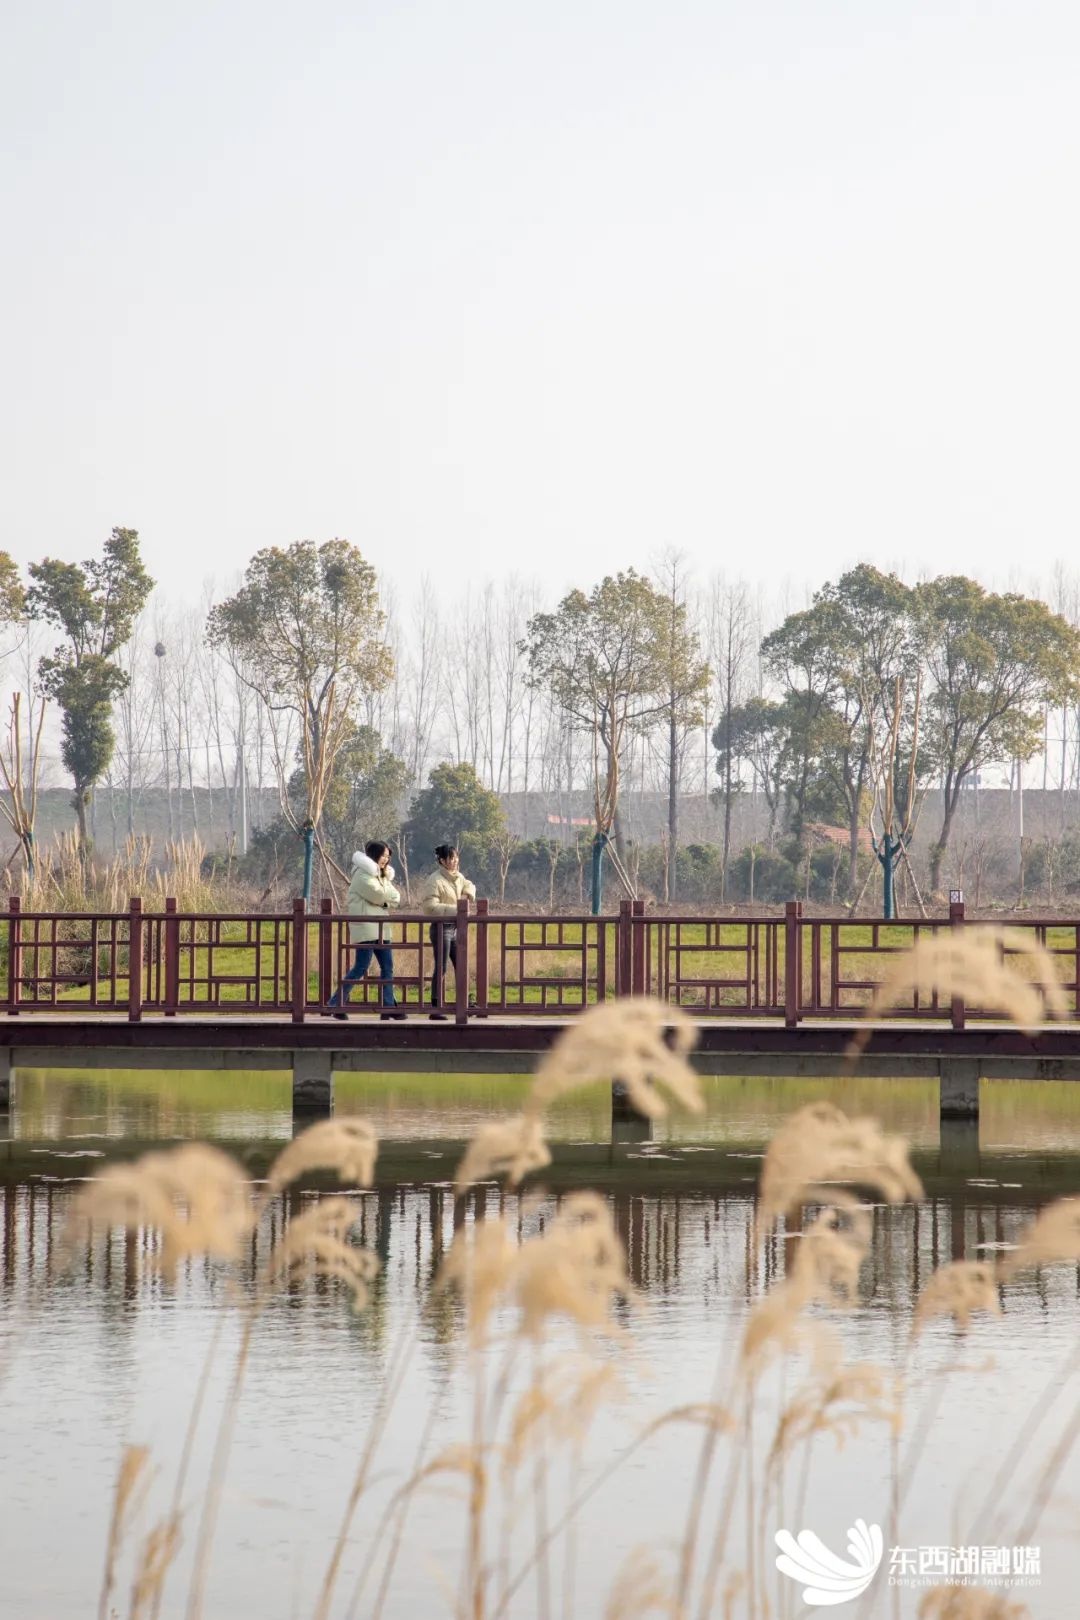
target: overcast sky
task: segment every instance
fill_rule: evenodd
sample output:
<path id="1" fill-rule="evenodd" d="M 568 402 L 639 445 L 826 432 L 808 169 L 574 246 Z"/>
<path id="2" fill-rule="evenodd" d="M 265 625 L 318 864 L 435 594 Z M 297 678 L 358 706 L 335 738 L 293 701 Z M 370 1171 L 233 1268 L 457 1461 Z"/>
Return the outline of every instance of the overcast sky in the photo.
<path id="1" fill-rule="evenodd" d="M 858 559 L 1000 576 L 1073 560 L 1080 521 L 1080 9 L 1068 0 L 917 4 L 910 0 L 552 0 L 362 3 L 202 0 L 9 0 L 0 48 L 0 173 L 3 183 L 0 543 L 18 558 L 87 556 L 116 523 L 139 528 L 151 571 L 170 591 L 195 596 L 204 575 L 232 576 L 258 546 L 347 535 L 405 591 L 419 575 L 537 574 L 555 591 L 680 545 L 702 570 L 819 579 Z"/>

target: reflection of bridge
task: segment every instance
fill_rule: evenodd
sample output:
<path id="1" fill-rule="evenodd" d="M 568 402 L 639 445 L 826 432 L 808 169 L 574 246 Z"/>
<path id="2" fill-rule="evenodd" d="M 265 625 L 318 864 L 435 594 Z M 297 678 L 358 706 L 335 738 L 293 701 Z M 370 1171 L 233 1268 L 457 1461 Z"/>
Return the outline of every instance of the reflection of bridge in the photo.
<path id="1" fill-rule="evenodd" d="M 755 1164 L 718 1148 L 703 1175 L 699 1152 L 651 1162 L 556 1144 L 556 1162 L 542 1176 L 547 1190 L 532 1208 L 516 1195 L 481 1185 L 458 1201 L 446 1181 L 431 1181 L 443 1168 L 430 1156 L 434 1148 L 446 1149 L 448 1175 L 462 1144 L 386 1142 L 381 1146 L 376 1188 L 358 1195 L 358 1239 L 376 1249 L 383 1261 L 383 1287 L 424 1293 L 457 1227 L 468 1219 L 506 1214 L 521 1232 L 535 1230 L 566 1187 L 588 1185 L 607 1191 L 635 1286 L 650 1292 L 751 1300 L 762 1283 L 783 1275 L 786 1255 L 782 1236 L 756 1249 L 751 1236 Z M 912 1156 L 927 1188 L 923 1203 L 873 1211 L 875 1233 L 868 1279 L 869 1297 L 906 1312 L 923 1281 L 944 1259 L 979 1258 L 982 1246 L 1014 1241 L 1034 1205 L 1075 1183 L 1075 1158 L 1044 1179 L 1037 1161 L 1022 1156 L 1024 1187 L 969 1186 L 963 1176 L 940 1174 L 933 1152 Z M 35 1299 L 56 1273 L 64 1251 L 70 1188 L 60 1178 L 85 1172 L 86 1161 L 48 1157 L 77 1144 L 10 1143 L 15 1156 L 0 1175 L 0 1302 Z M 145 1232 L 115 1232 L 99 1239 L 78 1269 L 75 1286 L 118 1308 L 153 1290 Z M 287 1220 L 304 1207 L 304 1191 L 295 1187 L 272 1202 L 238 1270 L 248 1284 Z M 258 1177 L 281 1144 L 229 1144 Z M 291 1284 L 282 1293 L 308 1296 L 315 1307 L 332 1301 L 323 1283 Z M 1075 1279 L 1065 1270 L 1053 1285 L 1067 1303 L 1075 1300 Z M 136 1144 L 109 1144 L 124 1154 L 162 1146 L 160 1139 Z M 187 1261 L 184 1276 L 212 1274 L 210 1261 Z M 996 1167 L 1015 1182 L 1018 1160 Z M 996 1166 L 984 1156 L 981 1170 L 989 1180 Z M 386 1265 L 391 1252 L 402 1256 L 400 1267 Z"/>
<path id="2" fill-rule="evenodd" d="M 334 1070 L 500 1072 L 527 1071 L 573 1013 L 613 997 L 645 995 L 687 1011 L 700 1026 L 699 1065 L 710 1074 L 833 1076 L 890 963 L 920 936 L 969 927 L 960 904 L 945 919 L 892 923 L 804 917 L 793 901 L 782 916 L 729 918 L 651 917 L 637 901 L 606 917 L 493 916 L 481 900 L 472 913 L 462 901 L 456 921 L 457 972 L 451 997 L 436 973 L 435 989 L 449 1021 L 429 1022 L 426 1001 L 444 926 L 410 913 L 385 926 L 394 948 L 394 991 L 413 1016 L 401 1023 L 379 1019 L 378 980 L 358 983 L 348 1026 L 328 1019 L 330 997 L 352 959 L 348 919 L 324 907 L 310 916 L 299 901 L 282 916 L 181 914 L 170 900 L 162 912 L 146 913 L 138 900 L 115 914 L 24 913 L 14 898 L 0 921 L 0 1108 L 10 1103 L 12 1073 L 19 1067 L 107 1067 L 292 1070 L 295 1108 L 326 1112 L 332 1105 Z M 875 1028 L 860 1073 L 940 1077 L 942 1118 L 978 1116 L 978 1078 L 1080 1079 L 1080 923 L 1025 919 L 1017 925 L 1056 957 L 1074 1024 L 1052 1026 L 1030 1036 L 995 1020 L 996 1013 L 912 988 Z"/>

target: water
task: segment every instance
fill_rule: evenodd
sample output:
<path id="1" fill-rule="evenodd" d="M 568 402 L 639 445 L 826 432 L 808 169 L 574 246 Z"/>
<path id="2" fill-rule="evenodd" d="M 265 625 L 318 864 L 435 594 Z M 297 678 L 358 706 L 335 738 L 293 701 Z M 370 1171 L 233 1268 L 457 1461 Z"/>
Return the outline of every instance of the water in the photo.
<path id="1" fill-rule="evenodd" d="M 182 1616 L 190 1550 L 239 1326 L 219 1267 L 191 1262 L 169 1289 L 149 1266 L 144 1240 L 115 1234 L 53 1282 L 71 1190 L 103 1163 L 178 1137 L 215 1140 L 242 1156 L 255 1178 L 292 1133 L 288 1081 L 280 1076 L 22 1074 L 0 1151 L 0 1453 L 4 1460 L 0 1616 L 69 1620 L 95 1612 L 117 1464 L 125 1443 L 149 1445 L 156 1471 L 140 1523 L 143 1530 L 166 1510 L 206 1352 L 221 1332 L 183 1500 L 186 1541 L 162 1613 Z M 827 1094 L 853 1112 L 872 1111 L 910 1140 L 929 1195 L 918 1209 L 876 1210 L 863 1311 L 842 1321 L 849 1358 L 894 1367 L 904 1351 L 915 1293 L 942 1260 L 991 1254 L 1013 1240 L 1039 1201 L 1080 1188 L 1080 1087 L 984 1084 L 980 1144 L 962 1134 L 938 1146 L 935 1085 L 919 1082 L 714 1081 L 706 1120 L 675 1119 L 658 1128 L 654 1142 L 610 1146 L 608 1097 L 599 1088 L 566 1101 L 551 1122 L 556 1148 L 547 1197 L 529 1204 L 480 1188 L 459 1217 L 504 1210 L 525 1235 L 551 1218 L 560 1188 L 591 1184 L 609 1196 L 639 1299 L 629 1321 L 633 1350 L 613 1344 L 601 1352 L 626 1385 L 622 1401 L 599 1412 L 580 1477 L 553 1463 L 544 1484 L 549 1515 L 661 1412 L 707 1397 L 755 1297 L 784 1264 L 782 1243 L 755 1257 L 748 1236 L 761 1148 L 778 1121 L 801 1103 Z M 261 1317 L 253 1342 L 223 1499 L 206 1609 L 215 1620 L 309 1615 L 380 1390 L 407 1344 L 401 1389 L 348 1547 L 336 1614 L 344 1615 L 385 1507 L 419 1461 L 468 1436 L 470 1406 L 460 1307 L 450 1296 L 418 1312 L 455 1225 L 449 1182 L 461 1142 L 478 1123 L 520 1103 L 524 1080 L 445 1076 L 338 1076 L 337 1112 L 370 1116 L 384 1141 L 377 1187 L 355 1197 L 362 1240 L 378 1251 L 385 1267 L 368 1311 L 356 1317 L 326 1282 L 284 1286 Z M 1045 1389 L 1056 1391 L 1035 1447 L 1010 1482 L 1009 1501 L 1027 1502 L 1037 1465 L 1080 1400 L 1080 1373 L 1061 1377 L 1080 1330 L 1080 1272 L 1060 1265 L 1020 1279 L 1005 1289 L 1003 1321 L 979 1321 L 963 1344 L 941 1323 L 930 1327 L 913 1367 L 913 1406 L 939 1395 L 903 1516 L 903 1544 L 941 1546 L 964 1536 L 1008 1446 Z M 696 1434 L 671 1424 L 640 1446 L 582 1513 L 573 1591 L 555 1560 L 548 1603 L 534 1574 L 515 1596 L 512 1615 L 601 1616 L 611 1580 L 639 1544 L 671 1563 L 691 1496 Z M 461 1478 L 446 1473 L 415 1492 L 385 1617 L 453 1614 L 464 1508 Z M 803 1521 L 839 1552 L 856 1517 L 887 1524 L 888 1463 L 881 1425 L 868 1425 L 839 1451 L 828 1436 L 814 1445 Z M 1071 1459 L 1039 1531 L 1043 1584 L 1021 1594 L 1039 1620 L 1075 1613 L 1080 1455 Z M 532 1465 L 525 1472 L 510 1565 L 517 1568 L 536 1538 Z M 288 1213 L 306 1207 L 310 1192 L 273 1207 L 252 1248 L 257 1263 Z M 792 1516 L 796 1474 L 768 1515 L 767 1536 Z M 865 1615 L 893 1614 L 886 1587 L 875 1585 Z M 115 1612 L 127 1615 L 130 1564 L 122 1562 Z M 1013 1507 L 989 1540 L 1010 1541 L 1020 1523 Z M 762 1422 L 776 1407 L 776 1379 L 762 1390 Z M 361 1595 L 354 1612 L 373 1614 L 377 1579 Z M 510 1371 L 511 1397 L 527 1383 L 526 1360 Z M 898 1612 L 914 1616 L 917 1596 L 905 1592 Z M 802 1611 L 797 1588 L 789 1586 L 790 1616 Z M 711 1496 L 703 1517 L 711 1529 L 718 1505 Z"/>

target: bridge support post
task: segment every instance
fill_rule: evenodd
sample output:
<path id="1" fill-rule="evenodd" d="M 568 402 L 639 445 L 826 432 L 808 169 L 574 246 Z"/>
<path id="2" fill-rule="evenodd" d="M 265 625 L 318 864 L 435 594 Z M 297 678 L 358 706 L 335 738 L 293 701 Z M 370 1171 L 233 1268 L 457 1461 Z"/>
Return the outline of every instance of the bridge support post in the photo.
<path id="1" fill-rule="evenodd" d="M 11 1050 L 8 1046 L 0 1050 L 0 1112 L 9 1110 L 14 1100 L 14 1074 Z"/>
<path id="2" fill-rule="evenodd" d="M 333 1113 L 333 1090 L 332 1057 L 331 1052 L 294 1050 L 293 1055 L 292 1082 L 292 1100 L 294 1116 L 327 1117 Z"/>
<path id="3" fill-rule="evenodd" d="M 611 1143 L 630 1142 L 648 1142 L 653 1140 L 653 1121 L 633 1107 L 625 1083 L 617 1079 L 611 1085 Z"/>
<path id="4" fill-rule="evenodd" d="M 939 1115 L 941 1120 L 979 1120 L 979 1061 L 974 1058 L 960 1057 L 946 1058 L 939 1059 L 940 1088 L 939 1097 Z"/>
<path id="5" fill-rule="evenodd" d="M 966 1117 L 962 1118 L 942 1118 L 939 1128 L 939 1158 L 940 1168 L 943 1173 L 965 1177 L 978 1176 L 980 1168 L 980 1144 L 979 1123 L 977 1118 Z"/>

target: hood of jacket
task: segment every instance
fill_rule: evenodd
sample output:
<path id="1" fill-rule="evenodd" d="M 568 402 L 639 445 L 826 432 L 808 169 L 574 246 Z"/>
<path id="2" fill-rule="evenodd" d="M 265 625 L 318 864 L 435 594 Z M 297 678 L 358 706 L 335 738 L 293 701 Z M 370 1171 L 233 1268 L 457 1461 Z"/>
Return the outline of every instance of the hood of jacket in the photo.
<path id="1" fill-rule="evenodd" d="M 362 870 L 366 875 L 376 877 L 381 876 L 392 881 L 395 875 L 393 867 L 388 863 L 385 869 L 381 872 L 376 862 L 362 850 L 354 852 L 352 859 L 352 870 Z"/>

